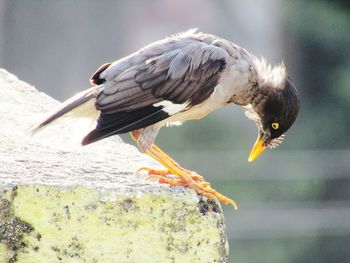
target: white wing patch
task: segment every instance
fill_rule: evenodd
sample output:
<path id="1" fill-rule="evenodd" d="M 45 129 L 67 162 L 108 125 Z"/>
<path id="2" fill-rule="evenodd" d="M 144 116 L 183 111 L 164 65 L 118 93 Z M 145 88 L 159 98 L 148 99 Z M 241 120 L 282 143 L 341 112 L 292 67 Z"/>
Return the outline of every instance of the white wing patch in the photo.
<path id="1" fill-rule="evenodd" d="M 154 107 L 157 107 L 162 106 L 163 108 L 162 110 L 164 111 L 171 116 L 184 110 L 185 110 L 189 103 L 188 101 L 184 103 L 180 104 L 176 104 L 172 102 L 167 100 L 163 100 L 163 101 L 153 104 Z"/>

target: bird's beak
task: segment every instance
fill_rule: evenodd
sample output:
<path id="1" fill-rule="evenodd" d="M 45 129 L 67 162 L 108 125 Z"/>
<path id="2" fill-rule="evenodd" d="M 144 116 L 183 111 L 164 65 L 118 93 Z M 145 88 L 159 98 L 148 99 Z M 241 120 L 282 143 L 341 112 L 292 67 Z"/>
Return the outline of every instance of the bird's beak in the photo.
<path id="1" fill-rule="evenodd" d="M 257 157 L 265 151 L 266 147 L 264 144 L 264 142 L 265 142 L 263 133 L 259 132 L 259 135 L 253 147 L 249 156 L 248 161 L 250 162 L 254 161 Z"/>

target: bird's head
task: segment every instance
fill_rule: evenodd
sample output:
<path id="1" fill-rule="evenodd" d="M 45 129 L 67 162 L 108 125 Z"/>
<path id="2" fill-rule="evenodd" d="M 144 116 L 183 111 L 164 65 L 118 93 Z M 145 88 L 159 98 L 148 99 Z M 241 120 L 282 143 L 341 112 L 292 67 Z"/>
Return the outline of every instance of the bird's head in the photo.
<path id="1" fill-rule="evenodd" d="M 248 161 L 253 161 L 267 148 L 275 148 L 284 140 L 284 134 L 293 124 L 298 114 L 300 105 L 298 93 L 292 81 L 287 73 L 283 63 L 272 68 L 263 60 L 261 60 L 258 69 L 259 80 L 252 98 L 251 104 L 245 107 L 247 117 L 255 121 L 258 127 L 258 137 L 250 154 Z"/>

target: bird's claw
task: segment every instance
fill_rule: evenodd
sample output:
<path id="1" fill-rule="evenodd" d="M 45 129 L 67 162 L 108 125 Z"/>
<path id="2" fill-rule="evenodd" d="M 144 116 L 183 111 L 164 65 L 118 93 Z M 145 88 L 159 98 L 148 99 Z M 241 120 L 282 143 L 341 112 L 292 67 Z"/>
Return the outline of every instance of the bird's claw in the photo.
<path id="1" fill-rule="evenodd" d="M 206 182 L 198 184 L 199 183 L 195 183 L 195 185 L 191 185 L 190 187 L 194 189 L 196 192 L 205 196 L 212 200 L 213 198 L 214 197 L 215 197 L 220 201 L 226 205 L 232 205 L 236 211 L 238 208 L 237 203 L 233 200 L 221 194 L 211 187 L 209 183 Z"/>
<path id="2" fill-rule="evenodd" d="M 146 167 L 142 167 L 137 171 L 147 171 L 148 173 L 146 180 L 157 179 L 160 184 L 166 184 L 172 186 L 181 186 L 191 188 L 201 195 L 205 196 L 209 199 L 212 200 L 216 198 L 220 201 L 226 205 L 231 204 L 237 211 L 237 206 L 236 202 L 229 198 L 219 193 L 210 186 L 210 183 L 204 181 L 203 177 L 200 176 L 201 181 L 200 182 L 190 179 L 188 180 L 178 175 L 173 175 L 178 178 L 167 177 L 172 174 L 167 170 L 156 170 Z M 199 175 L 195 173 L 194 178 L 198 179 Z"/>
<path id="3" fill-rule="evenodd" d="M 190 175 L 193 180 L 197 182 L 202 182 L 208 184 L 209 186 L 211 185 L 207 182 L 205 182 L 203 177 L 199 175 L 195 172 L 194 171 L 190 171 L 191 173 L 191 175 Z"/>
<path id="4" fill-rule="evenodd" d="M 142 167 L 137 170 L 136 170 L 135 174 L 145 172 L 149 175 L 154 175 L 165 176 L 170 174 L 172 173 L 168 170 L 160 170 L 154 169 L 147 167 Z"/>
<path id="5" fill-rule="evenodd" d="M 148 167 L 142 167 L 135 171 L 135 174 L 146 172 L 148 176 L 154 175 L 159 176 L 165 176 L 173 174 L 168 170 L 164 169 L 166 170 L 155 169 Z M 202 185 L 206 185 L 210 186 L 210 184 L 209 183 L 204 181 L 204 178 L 196 173 L 197 172 L 186 170 L 184 168 L 184 172 L 188 173 L 188 174 L 191 178 L 193 180 L 196 182 L 201 182 L 204 184 Z"/>

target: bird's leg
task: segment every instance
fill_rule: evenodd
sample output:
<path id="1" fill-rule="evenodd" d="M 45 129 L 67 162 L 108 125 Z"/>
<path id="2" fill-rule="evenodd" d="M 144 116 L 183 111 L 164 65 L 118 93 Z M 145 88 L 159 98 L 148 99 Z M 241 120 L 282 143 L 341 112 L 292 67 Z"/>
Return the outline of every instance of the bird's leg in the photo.
<path id="1" fill-rule="evenodd" d="M 183 168 L 173 160 L 159 148 L 153 144 L 145 153 L 152 157 L 152 158 L 156 160 L 166 168 L 168 169 L 167 172 L 158 172 L 157 170 L 153 170 L 149 168 L 146 168 L 143 170 L 147 170 L 149 174 L 149 178 L 157 178 L 159 182 L 173 186 L 181 186 L 188 187 L 194 189 L 197 193 L 205 196 L 212 200 L 215 196 L 219 200 L 225 204 L 231 204 L 237 210 L 237 204 L 232 200 L 226 197 L 219 193 L 215 190 L 211 188 L 210 184 L 201 177 L 201 181 L 196 181 L 193 175 L 198 176 L 197 174 L 193 172 Z M 137 142 L 141 133 L 140 130 L 131 132 L 132 138 Z M 171 174 L 177 177 L 176 179 L 170 178 L 166 176 Z M 154 174 L 153 171 L 157 171 Z"/>
<path id="2" fill-rule="evenodd" d="M 179 170 L 179 166 L 173 166 L 173 162 L 169 161 L 169 157 L 156 146 L 152 145 L 151 149 L 146 151 L 146 153 L 156 160 L 168 169 L 172 174 L 179 178 L 177 179 L 172 179 L 167 177 L 154 175 L 150 175 L 151 178 L 158 178 L 160 183 L 168 184 L 174 186 L 183 186 L 188 187 L 194 189 L 197 193 L 205 196 L 212 200 L 215 196 L 219 200 L 225 204 L 231 204 L 237 210 L 237 204 L 232 200 L 224 196 L 216 191 L 217 190 L 212 189 L 209 183 L 205 181 L 199 182 L 194 181 L 191 176 L 192 172 L 188 173 L 188 170 L 180 169 Z"/>
<path id="3" fill-rule="evenodd" d="M 201 182 L 206 183 L 209 185 L 211 185 L 207 182 L 205 182 L 204 178 L 195 172 L 193 171 L 191 171 L 182 167 L 175 161 L 165 153 L 158 147 L 154 144 L 151 147 L 152 150 L 158 153 L 162 156 L 162 158 L 166 159 L 175 167 L 179 170 L 190 175 L 191 179 L 197 182 Z"/>
<path id="4" fill-rule="evenodd" d="M 162 157 L 168 161 L 173 166 L 185 173 L 190 174 L 192 180 L 196 181 L 197 182 L 203 182 L 204 178 L 196 173 L 196 172 L 188 170 L 182 167 L 175 161 L 158 148 L 154 143 L 151 147 L 153 148 L 157 151 L 163 154 Z M 135 172 L 137 173 L 142 171 L 146 171 L 149 175 L 166 176 L 173 173 L 169 170 L 160 170 L 154 169 L 147 167 L 141 167 Z M 142 130 L 136 130 L 129 133 L 134 141 L 138 142 L 139 138 L 141 135 Z"/>

